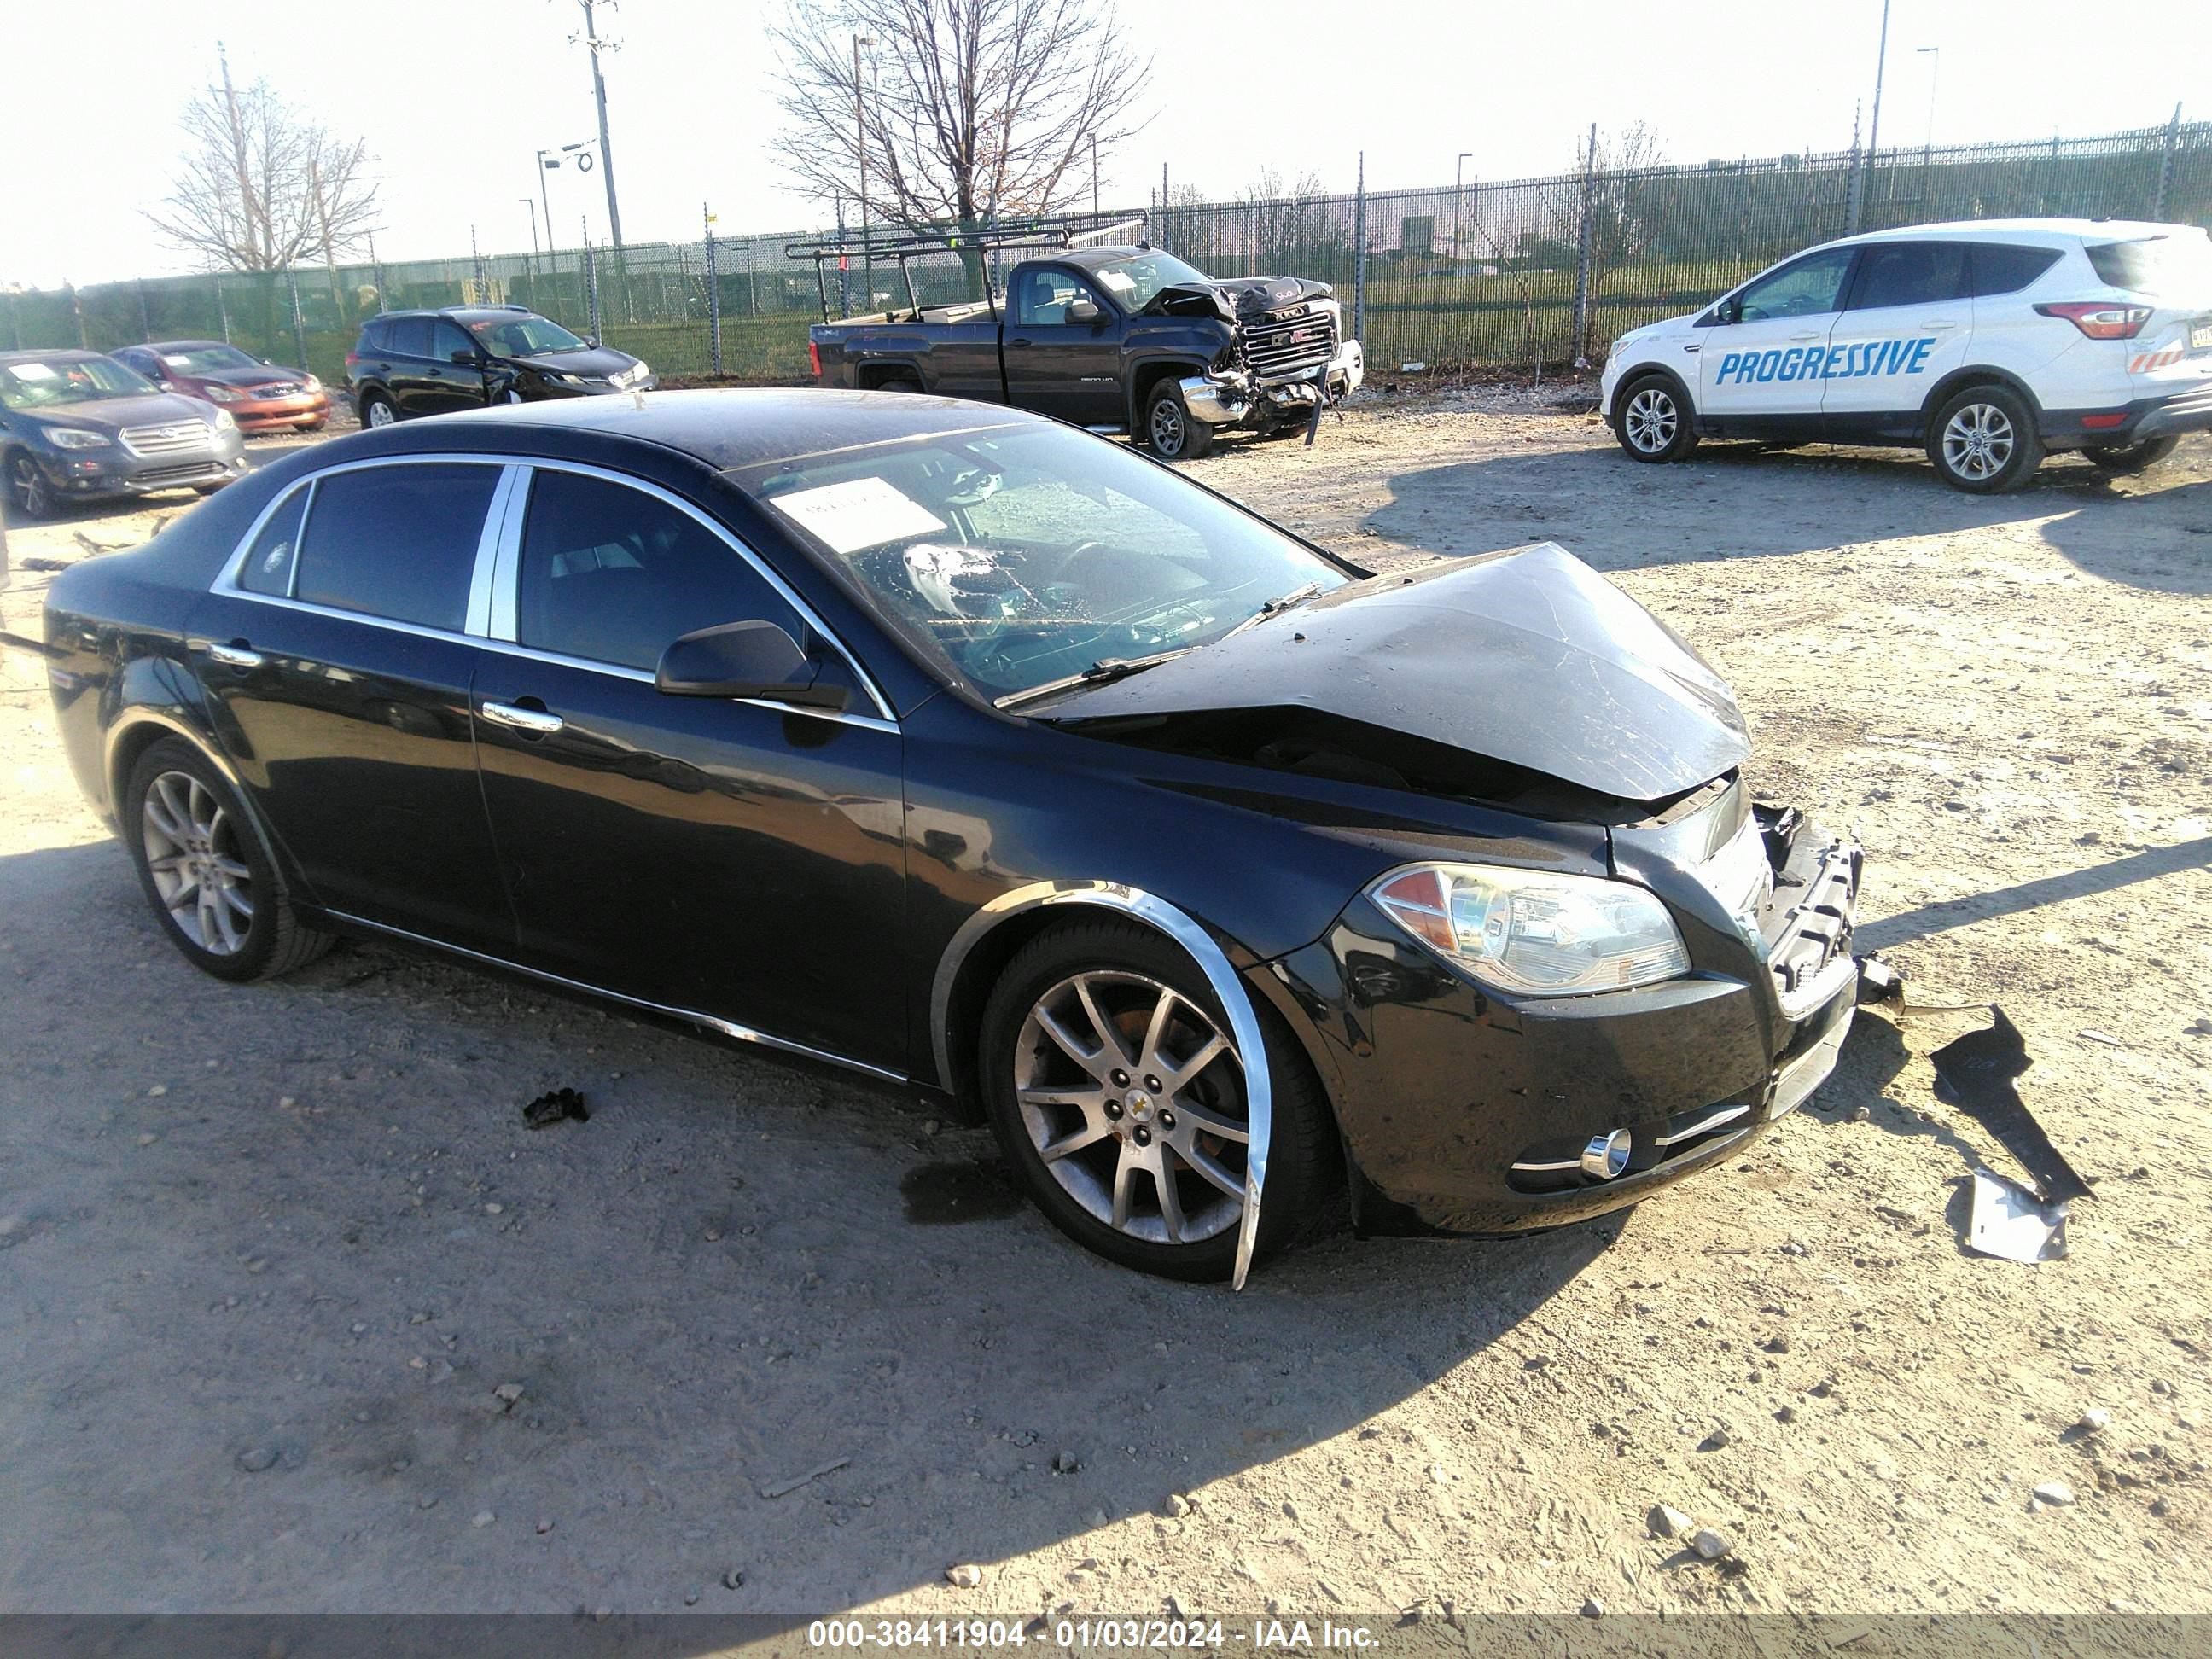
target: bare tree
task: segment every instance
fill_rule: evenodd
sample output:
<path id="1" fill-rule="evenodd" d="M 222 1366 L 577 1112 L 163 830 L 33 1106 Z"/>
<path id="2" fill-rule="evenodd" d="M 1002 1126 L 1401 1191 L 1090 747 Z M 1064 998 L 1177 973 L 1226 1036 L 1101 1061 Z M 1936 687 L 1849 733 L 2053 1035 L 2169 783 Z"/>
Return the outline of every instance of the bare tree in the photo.
<path id="1" fill-rule="evenodd" d="M 1674 194 L 1670 179 L 1657 171 L 1664 163 L 1663 143 L 1648 125 L 1639 122 L 1616 134 L 1599 134 L 1589 171 L 1589 266 L 1588 315 L 1595 318 L 1606 276 L 1616 267 L 1648 253 L 1668 219 Z M 1584 180 L 1579 174 L 1555 186 L 1550 193 L 1549 216 L 1556 238 L 1571 248 L 1579 246 Z M 1586 342 L 1575 342 L 1577 354 L 1586 349 Z"/>
<path id="2" fill-rule="evenodd" d="M 1261 264 L 1273 270 L 1304 269 L 1316 266 L 1349 250 L 1352 239 L 1340 215 L 1323 198 L 1321 179 L 1311 172 L 1303 173 L 1286 189 L 1280 174 L 1270 167 L 1244 191 L 1243 199 L 1249 240 Z"/>
<path id="3" fill-rule="evenodd" d="M 188 102 L 179 121 L 190 141 L 163 210 L 146 216 L 166 238 L 198 253 L 211 269 L 261 272 L 284 270 L 310 254 L 321 256 L 336 283 L 336 259 L 358 247 L 375 224 L 377 195 L 364 140 L 344 143 L 288 104 L 262 79 L 241 91 L 234 86 L 224 53 L 220 82 Z"/>
<path id="4" fill-rule="evenodd" d="M 789 0 L 782 21 L 771 29 L 784 65 L 786 128 L 773 145 L 781 167 L 817 198 L 869 202 L 871 218 L 912 227 L 947 220 L 970 227 L 1001 216 L 1054 212 L 1089 197 L 1094 149 L 1108 149 L 1139 130 L 1132 113 L 1151 70 L 1124 46 L 1113 8 L 1101 0 Z M 868 42 L 868 75 L 855 41 Z"/>
<path id="5" fill-rule="evenodd" d="M 1223 246 L 1218 216 L 1201 187 L 1194 184 L 1175 184 L 1153 226 L 1153 238 L 1190 264 L 1209 271 L 1222 255 Z"/>

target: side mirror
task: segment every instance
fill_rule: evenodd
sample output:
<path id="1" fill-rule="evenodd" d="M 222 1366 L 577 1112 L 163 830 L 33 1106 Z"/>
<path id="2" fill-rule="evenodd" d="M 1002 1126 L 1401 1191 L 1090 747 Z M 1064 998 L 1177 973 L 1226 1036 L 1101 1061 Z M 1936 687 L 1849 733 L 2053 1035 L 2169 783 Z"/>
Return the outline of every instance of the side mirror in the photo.
<path id="1" fill-rule="evenodd" d="M 657 665 L 655 687 L 664 695 L 768 700 L 834 712 L 844 709 L 849 695 L 844 685 L 817 684 L 818 669 L 791 636 L 774 623 L 749 621 L 708 628 L 684 635 L 666 648 Z"/>
<path id="2" fill-rule="evenodd" d="M 164 392 L 174 392 L 178 389 L 173 381 L 165 378 L 159 378 L 153 382 L 158 390 Z"/>
<path id="3" fill-rule="evenodd" d="M 1078 298 L 1071 302 L 1065 314 L 1071 324 L 1087 325 L 1097 322 L 1103 317 L 1099 307 L 1087 298 Z"/>
<path id="4" fill-rule="evenodd" d="M 473 366 L 479 362 L 477 354 L 472 350 L 459 348 L 449 354 L 449 361 L 454 364 Z"/>
<path id="5" fill-rule="evenodd" d="M 1732 297 L 1722 301 L 1717 304 L 1715 310 L 1716 322 L 1724 325 L 1733 325 L 1741 320 L 1741 300 Z"/>

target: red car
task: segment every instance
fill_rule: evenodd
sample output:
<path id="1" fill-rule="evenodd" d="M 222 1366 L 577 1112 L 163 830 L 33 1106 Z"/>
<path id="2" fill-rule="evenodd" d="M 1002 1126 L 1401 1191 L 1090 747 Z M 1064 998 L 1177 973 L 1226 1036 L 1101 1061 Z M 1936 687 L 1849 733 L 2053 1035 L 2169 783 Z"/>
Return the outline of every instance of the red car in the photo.
<path id="1" fill-rule="evenodd" d="M 307 370 L 274 366 L 222 341 L 183 340 L 125 347 L 108 354 L 163 386 L 208 400 L 230 413 L 244 433 L 320 429 L 328 421 L 331 402 L 321 382 Z"/>

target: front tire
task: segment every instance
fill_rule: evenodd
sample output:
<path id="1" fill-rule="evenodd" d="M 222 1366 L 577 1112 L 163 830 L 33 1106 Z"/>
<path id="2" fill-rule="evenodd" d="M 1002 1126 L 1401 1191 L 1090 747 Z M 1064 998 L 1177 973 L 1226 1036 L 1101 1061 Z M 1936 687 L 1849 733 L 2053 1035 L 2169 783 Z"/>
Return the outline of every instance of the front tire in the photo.
<path id="1" fill-rule="evenodd" d="M 1146 927 L 1116 919 L 1064 924 L 1036 938 L 1007 964 L 985 1008 L 979 1056 L 982 1101 L 1005 1158 L 1048 1220 L 1079 1243 L 1119 1265 L 1190 1282 L 1225 1279 L 1232 1273 L 1243 1213 L 1249 1127 L 1243 1061 L 1207 981 L 1181 948 Z M 1317 1079 L 1287 1031 L 1264 1005 L 1257 1005 L 1272 1085 L 1271 1146 L 1256 1255 L 1280 1249 L 1310 1225 L 1336 1184 L 1334 1129 Z"/>
<path id="2" fill-rule="evenodd" d="M 1175 380 L 1170 379 L 1160 381 L 1150 393 L 1143 418 L 1143 430 L 1147 445 L 1159 459 L 1171 463 L 1201 459 L 1211 451 L 1215 438 L 1212 427 L 1192 416 Z"/>
<path id="3" fill-rule="evenodd" d="M 1615 434 L 1621 448 L 1632 459 L 1652 465 L 1675 461 L 1686 458 L 1697 446 L 1692 412 L 1676 383 L 1664 375 L 1650 374 L 1632 381 L 1620 392 Z"/>
<path id="4" fill-rule="evenodd" d="M 2149 439 L 2132 445 L 2093 447 L 2083 451 L 2087 459 L 2100 471 L 2112 476 L 2130 476 L 2139 474 L 2162 462 L 2173 453 L 2180 441 L 2178 434 Z"/>
<path id="5" fill-rule="evenodd" d="M 287 890 L 227 779 L 198 749 L 179 739 L 164 738 L 154 743 L 134 765 L 122 801 L 121 826 L 144 892 L 170 940 L 191 963 L 217 978 L 242 982 L 290 972 L 321 955 L 333 941 L 331 935 L 305 926 L 293 908 Z"/>
<path id="6" fill-rule="evenodd" d="M 363 395 L 360 403 L 361 424 L 365 428 L 380 428 L 393 425 L 398 418 L 396 409 L 389 397 L 383 393 L 372 392 Z"/>
<path id="7" fill-rule="evenodd" d="M 53 516 L 56 506 L 53 492 L 39 465 L 32 457 L 19 451 L 9 457 L 6 479 L 9 501 L 26 519 L 42 520 Z"/>
<path id="8" fill-rule="evenodd" d="M 2020 396 L 2004 386 L 1992 383 L 1966 387 L 1942 405 L 1930 426 L 1925 450 L 1938 475 L 1950 486 L 1966 493 L 1992 495 L 2021 488 L 2040 465 L 2045 453 L 2032 411 Z"/>

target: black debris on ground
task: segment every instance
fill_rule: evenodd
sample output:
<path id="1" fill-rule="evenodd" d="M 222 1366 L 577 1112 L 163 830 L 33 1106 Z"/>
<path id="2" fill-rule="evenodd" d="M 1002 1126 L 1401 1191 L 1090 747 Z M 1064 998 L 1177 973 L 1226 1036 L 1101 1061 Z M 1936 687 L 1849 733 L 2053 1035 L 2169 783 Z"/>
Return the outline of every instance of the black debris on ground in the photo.
<path id="1" fill-rule="evenodd" d="M 523 1109 L 524 1121 L 531 1129 L 541 1129 L 569 1118 L 580 1121 L 588 1121 L 590 1114 L 581 1094 L 572 1087 L 564 1087 L 542 1095 L 527 1103 Z"/>

